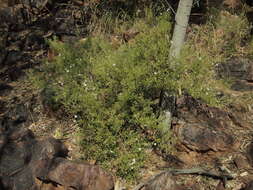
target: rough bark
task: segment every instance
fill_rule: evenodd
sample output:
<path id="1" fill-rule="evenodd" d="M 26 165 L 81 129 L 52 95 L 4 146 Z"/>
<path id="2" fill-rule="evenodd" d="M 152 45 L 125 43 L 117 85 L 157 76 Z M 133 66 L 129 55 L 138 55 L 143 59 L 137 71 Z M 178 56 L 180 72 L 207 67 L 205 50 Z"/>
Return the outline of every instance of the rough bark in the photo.
<path id="1" fill-rule="evenodd" d="M 193 0 L 180 0 L 177 10 L 177 11 L 175 19 L 175 25 L 172 38 L 172 42 L 170 50 L 169 60 L 172 67 L 175 66 L 176 62 L 174 60 L 176 57 L 177 59 L 180 54 L 181 50 L 184 44 L 187 26 L 188 26 L 189 18 L 193 4 Z M 171 124 L 172 116 L 171 110 L 167 109 L 166 110 L 163 114 L 165 118 L 163 123 L 167 123 L 167 125 L 170 125 Z M 165 98 L 163 95 L 161 99 L 163 102 Z M 179 94 L 181 93 L 181 89 L 179 89 Z"/>

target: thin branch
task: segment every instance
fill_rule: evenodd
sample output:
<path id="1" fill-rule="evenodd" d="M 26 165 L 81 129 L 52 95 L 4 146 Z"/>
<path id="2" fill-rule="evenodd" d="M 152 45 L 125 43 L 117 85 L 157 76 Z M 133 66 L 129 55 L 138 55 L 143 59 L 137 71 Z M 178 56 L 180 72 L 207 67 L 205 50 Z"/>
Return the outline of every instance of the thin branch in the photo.
<path id="1" fill-rule="evenodd" d="M 170 10 L 172 11 L 175 16 L 176 14 L 176 13 L 172 6 L 171 5 L 167 0 L 165 0 L 166 4 L 168 5 Z"/>

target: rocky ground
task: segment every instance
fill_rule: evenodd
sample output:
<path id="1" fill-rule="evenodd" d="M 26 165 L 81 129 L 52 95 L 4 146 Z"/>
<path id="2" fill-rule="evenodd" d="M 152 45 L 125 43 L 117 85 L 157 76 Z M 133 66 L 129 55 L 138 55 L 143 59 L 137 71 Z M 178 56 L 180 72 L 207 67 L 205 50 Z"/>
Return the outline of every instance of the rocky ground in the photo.
<path id="1" fill-rule="evenodd" d="M 124 190 L 124 183 L 99 167 L 90 163 L 75 161 L 78 157 L 78 148 L 71 136 L 76 129 L 75 124 L 71 119 L 59 120 L 44 104 L 39 92 L 33 88 L 27 79 L 27 70 L 39 66 L 41 60 L 48 56 L 48 48 L 45 42 L 53 36 L 57 36 L 63 41 L 69 41 L 85 35 L 85 19 L 86 15 L 84 9 L 80 10 L 76 3 L 71 3 L 66 7 L 63 2 L 53 4 L 45 0 L 45 1 L 24 2 L 20 4 L 9 4 L 2 2 L 0 6 L 0 132 L 0 189 L 26 190 L 30 189 L 57 190 L 64 189 L 97 190 Z M 221 76 L 227 76 L 237 78 L 228 94 L 236 100 L 230 106 L 225 109 L 210 107 L 187 95 L 183 96 L 176 101 L 176 117 L 173 121 L 172 130 L 177 137 L 176 152 L 172 157 L 154 153 L 154 165 L 142 170 L 143 178 L 138 185 L 131 189 L 138 190 L 160 190 L 213 189 L 249 190 L 253 189 L 253 75 L 253 61 L 240 57 L 232 59 L 228 62 L 220 65 L 218 71 Z M 78 27 L 79 35 L 75 32 Z"/>

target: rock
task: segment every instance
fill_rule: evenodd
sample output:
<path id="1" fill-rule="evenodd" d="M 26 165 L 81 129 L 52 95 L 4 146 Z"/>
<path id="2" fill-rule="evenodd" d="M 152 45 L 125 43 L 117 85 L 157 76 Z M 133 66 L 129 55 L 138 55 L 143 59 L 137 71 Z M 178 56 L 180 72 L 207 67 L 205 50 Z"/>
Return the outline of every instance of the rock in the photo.
<path id="1" fill-rule="evenodd" d="M 28 167 L 24 167 L 20 172 L 18 169 L 17 173 L 15 173 L 11 176 L 13 177 L 11 185 L 11 189 L 14 190 L 38 190 L 35 188 L 35 184 L 34 180 L 33 175 L 30 168 Z"/>
<path id="2" fill-rule="evenodd" d="M 6 135 L 2 134 L 1 133 L 0 131 L 0 154 L 1 152 L 1 151 L 7 142 L 7 140 Z"/>
<path id="3" fill-rule="evenodd" d="M 38 188 L 40 190 L 74 190 L 74 188 L 66 188 L 58 184 L 46 183 L 45 184 L 42 180 L 41 182 L 40 180 L 35 178 L 35 182 L 36 186 L 35 184 L 36 188 Z"/>
<path id="4" fill-rule="evenodd" d="M 253 165 L 253 142 L 251 143 L 247 146 L 247 152 L 246 150 L 247 154 L 247 157 L 252 167 Z"/>
<path id="5" fill-rule="evenodd" d="M 31 148 L 35 140 L 31 139 L 30 142 L 25 142 L 23 141 L 15 143 L 13 142 L 8 142 L 2 150 L 0 164 L 0 171 L 6 175 L 7 176 L 16 172 L 23 169 L 29 162 L 31 158 Z"/>
<path id="6" fill-rule="evenodd" d="M 177 99 L 177 114 L 179 121 L 173 128 L 181 143 L 189 149 L 199 152 L 214 151 L 221 151 L 230 150 L 233 145 L 234 145 L 233 132 L 234 131 L 230 130 L 231 123 L 235 123 L 235 121 L 231 120 L 231 114 L 217 108 L 211 107 L 206 105 L 195 99 L 190 96 L 185 96 Z"/>
<path id="7" fill-rule="evenodd" d="M 251 114 L 250 114 L 249 110 L 251 110 L 251 106 L 249 103 L 246 108 L 243 104 L 238 103 L 234 103 L 229 106 L 230 110 L 233 114 L 230 114 L 230 118 L 234 125 L 237 126 L 247 129 L 251 129 L 252 127 L 251 119 L 250 118 Z"/>
<path id="8" fill-rule="evenodd" d="M 24 50 L 29 51 L 34 50 L 32 51 L 36 50 L 40 50 L 44 48 L 45 41 L 44 40 L 42 36 L 43 36 L 43 34 L 39 34 L 39 33 L 38 31 L 36 35 L 36 31 L 31 34 L 27 35 L 23 41 L 23 46 Z"/>
<path id="9" fill-rule="evenodd" d="M 0 179 L 0 189 L 3 190 L 4 190 L 4 188 L 3 184 L 1 180 L 1 177 Z"/>
<path id="10" fill-rule="evenodd" d="M 251 60 L 243 58 L 231 58 L 230 60 L 225 63 L 220 64 L 218 67 L 218 72 L 220 76 L 221 77 L 238 79 L 239 80 L 246 80 L 247 76 L 247 73 L 252 63 Z"/>
<path id="11" fill-rule="evenodd" d="M 179 98 L 178 97 L 177 104 L 177 112 L 176 114 L 179 119 L 185 123 L 195 123 L 197 124 L 202 123 L 212 127 L 219 130 L 224 129 L 224 130 L 228 129 L 231 124 L 231 114 L 220 109 L 219 108 L 211 107 L 203 103 L 199 100 L 197 100 L 192 97 L 188 95 L 186 95 Z"/>
<path id="12" fill-rule="evenodd" d="M 0 49 L 0 66 L 3 66 L 5 63 L 6 58 L 7 54 L 7 51 L 6 51 L 2 49 L 1 51 Z M 0 48 L 4 48 L 2 47 L 0 46 Z"/>
<path id="13" fill-rule="evenodd" d="M 191 151 L 186 152 L 182 150 L 182 151 L 179 152 L 178 155 L 177 155 L 180 160 L 184 162 L 185 165 L 189 166 L 193 166 L 198 164 L 198 160 L 197 159 L 199 156 L 197 152 Z M 176 147 L 179 149 L 180 149 L 180 147 Z"/>
<path id="14" fill-rule="evenodd" d="M 220 131 L 215 130 L 206 125 L 194 124 L 186 124 L 183 126 L 178 126 L 177 131 L 177 135 L 181 141 L 185 146 L 191 150 L 197 151 L 200 152 L 206 152 L 211 150 L 214 151 L 224 151 L 230 149 L 234 142 L 233 138 L 229 135 Z"/>
<path id="15" fill-rule="evenodd" d="M 243 155 L 239 154 L 240 155 L 237 155 L 234 159 L 235 164 L 238 169 L 246 169 L 250 168 L 249 162 L 247 161 L 247 157 L 246 159 Z"/>
<path id="16" fill-rule="evenodd" d="M 24 25 L 28 22 L 29 14 L 29 10 L 26 8 L 21 4 L 17 4 L 17 5 L 0 9 L 0 18 L 1 26 L 9 26 L 11 30 L 17 31 L 25 29 L 26 26 Z M 18 23 L 17 21 L 18 19 Z"/>
<path id="17" fill-rule="evenodd" d="M 15 130 L 10 133 L 9 132 L 8 139 L 9 140 L 13 142 L 16 141 L 33 140 L 35 139 L 33 139 L 34 137 L 33 133 L 29 130 L 28 129 L 20 128 L 17 127 L 16 130 Z"/>
<path id="18" fill-rule="evenodd" d="M 251 10 L 252 11 L 247 11 L 246 16 L 250 24 L 252 24 L 253 22 L 253 11 Z M 251 0 L 246 0 L 246 1 L 248 4 L 248 6 L 250 2 L 251 6 L 250 4 L 251 7 L 253 3 Z M 252 30 L 251 33 L 252 35 Z"/>
<path id="19" fill-rule="evenodd" d="M 246 80 L 249 82 L 253 82 L 253 65 L 250 65 L 249 69 L 248 67 L 247 77 L 246 75 Z"/>
<path id="20" fill-rule="evenodd" d="M 3 8 L 8 7 L 8 1 L 5 0 L 1 0 L 0 4 L 0 8 Z"/>
<path id="21" fill-rule="evenodd" d="M 6 107 L 5 113 L 3 118 L 1 119 L 3 120 L 5 124 L 4 125 L 8 128 L 10 135 L 14 135 L 15 133 L 19 132 L 23 133 L 19 130 L 28 130 L 20 127 L 20 125 L 26 123 L 26 124 L 31 121 L 31 114 L 30 116 L 27 106 L 23 103 L 19 103 L 14 97 L 12 104 L 16 104 L 15 105 Z M 8 92 L 7 90 L 6 94 Z"/>
<path id="22" fill-rule="evenodd" d="M 14 64 L 18 61 L 22 59 L 22 57 L 21 52 L 17 51 L 10 51 L 10 53 L 9 51 L 6 59 L 5 64 L 9 65 L 13 65 Z"/>
<path id="23" fill-rule="evenodd" d="M 10 92 L 11 89 L 12 91 L 12 87 L 10 85 L 2 83 L 0 83 L 0 96 L 5 96 L 6 94 Z M 2 101 L 0 99 L 0 103 L 1 102 L 3 102 L 4 105 L 4 102 Z M 1 103 L 0 104 L 1 108 L 2 107 Z M 1 109 L 0 107 L 0 111 L 1 113 Z"/>
<path id="24" fill-rule="evenodd" d="M 38 141 L 30 130 L 20 127 L 13 127 L 7 126 L 14 123 L 5 121 L 5 129 L 1 124 L 0 137 L 0 151 L 2 149 L 0 163 L 0 178 L 3 188 L 0 189 L 25 190 L 35 190 L 39 189 L 46 190 L 67 190 L 71 189 L 100 190 L 110 190 L 114 187 L 112 176 L 107 173 L 98 166 L 73 162 L 63 158 L 67 156 L 68 150 L 60 141 L 51 137 Z M 37 182 L 41 180 L 41 184 Z"/>
<path id="25" fill-rule="evenodd" d="M 234 83 L 231 87 L 231 89 L 238 91 L 252 91 L 253 89 L 253 83 L 249 83 L 249 82 L 242 80 L 241 80 L 234 82 Z"/>
<path id="26" fill-rule="evenodd" d="M 172 175 L 173 174 L 167 173 L 162 173 L 164 174 L 160 175 L 153 180 L 145 186 L 142 190 L 181 190 L 186 189 L 182 186 L 178 185 Z"/>
<path id="27" fill-rule="evenodd" d="M 217 71 L 218 69 L 218 75 L 222 78 L 231 78 L 235 80 L 234 84 L 231 87 L 231 89 L 238 91 L 249 91 L 253 90 L 253 85 L 252 85 L 248 83 L 253 81 L 253 68 L 252 64 L 253 64 L 251 60 L 244 58 L 232 58 L 232 59 L 225 63 L 219 65 Z"/>
<path id="28" fill-rule="evenodd" d="M 35 168 L 35 176 L 46 181 L 50 181 L 54 183 L 59 184 L 65 187 L 73 187 L 74 189 L 87 190 L 111 190 L 114 186 L 112 177 L 102 170 L 100 167 L 88 164 L 78 163 L 62 158 L 54 158 L 50 163 L 47 159 L 41 160 L 37 163 L 38 168 Z"/>
<path id="29" fill-rule="evenodd" d="M 217 186 L 216 189 L 217 190 L 225 190 L 227 188 L 224 187 L 224 183 L 221 181 L 220 181 Z"/>
<path id="30" fill-rule="evenodd" d="M 245 188 L 241 189 L 244 190 L 253 190 L 253 181 L 250 181 Z"/>
<path id="31" fill-rule="evenodd" d="M 39 141 L 34 145 L 33 144 L 32 155 L 33 155 L 32 159 L 35 161 L 40 160 L 46 158 L 52 159 L 56 157 L 66 157 L 68 153 L 68 151 L 64 144 L 63 144 L 58 140 L 51 137 L 50 137 L 43 140 Z"/>

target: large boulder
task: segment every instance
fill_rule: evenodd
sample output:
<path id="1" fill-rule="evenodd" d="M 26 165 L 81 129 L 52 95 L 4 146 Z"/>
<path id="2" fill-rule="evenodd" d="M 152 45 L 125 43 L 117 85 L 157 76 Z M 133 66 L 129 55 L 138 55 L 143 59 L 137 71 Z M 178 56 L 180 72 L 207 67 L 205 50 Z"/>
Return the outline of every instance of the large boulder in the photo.
<path id="1" fill-rule="evenodd" d="M 67 188 L 72 187 L 75 189 L 86 190 L 110 190 L 114 188 L 112 177 L 100 168 L 100 167 L 88 164 L 79 163 L 75 162 L 59 157 L 52 160 L 48 159 L 43 159 L 38 161 L 34 165 L 34 174 L 38 179 L 42 179 L 44 181 L 50 181 L 54 183 L 60 184 L 62 186 Z"/>
<path id="2" fill-rule="evenodd" d="M 239 123 L 241 123 L 234 118 L 232 114 L 217 108 L 211 107 L 204 104 L 190 96 L 185 95 L 177 100 L 177 116 L 179 120 L 174 124 L 173 128 L 180 142 L 186 147 L 191 150 L 199 152 L 216 151 L 222 151 L 229 150 L 233 147 L 234 143 L 233 132 L 231 126 Z"/>
<path id="3" fill-rule="evenodd" d="M 199 152 L 206 152 L 211 150 L 214 151 L 225 151 L 230 149 L 234 142 L 232 136 L 225 133 L 221 131 L 216 130 L 204 124 L 203 125 L 194 123 L 195 124 L 188 124 L 182 125 L 177 127 L 177 134 L 181 143 L 185 145 L 188 149 L 193 150 Z"/>
<path id="4" fill-rule="evenodd" d="M 50 190 L 72 189 L 87 190 L 109 190 L 113 189 L 114 185 L 112 176 L 100 168 L 100 167 L 81 162 L 77 163 L 66 159 L 68 151 L 66 147 L 58 140 L 51 137 L 40 140 L 36 139 L 31 131 L 20 126 L 10 129 L 6 126 L 0 125 L 0 189 L 25 190 Z M 8 124 L 12 124 L 16 122 L 6 122 Z"/>

